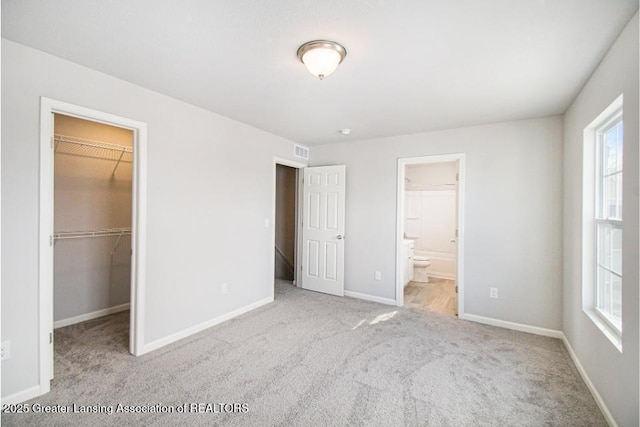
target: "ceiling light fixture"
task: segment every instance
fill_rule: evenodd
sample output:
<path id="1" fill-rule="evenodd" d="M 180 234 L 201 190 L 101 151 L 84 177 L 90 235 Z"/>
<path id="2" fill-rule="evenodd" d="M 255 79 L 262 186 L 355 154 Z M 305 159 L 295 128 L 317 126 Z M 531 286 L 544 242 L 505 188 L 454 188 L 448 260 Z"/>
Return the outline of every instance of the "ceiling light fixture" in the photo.
<path id="1" fill-rule="evenodd" d="M 337 67 L 347 55 L 346 48 L 336 42 L 324 40 L 316 40 L 305 43 L 298 48 L 297 56 L 310 72 L 321 80 L 335 71 Z"/>

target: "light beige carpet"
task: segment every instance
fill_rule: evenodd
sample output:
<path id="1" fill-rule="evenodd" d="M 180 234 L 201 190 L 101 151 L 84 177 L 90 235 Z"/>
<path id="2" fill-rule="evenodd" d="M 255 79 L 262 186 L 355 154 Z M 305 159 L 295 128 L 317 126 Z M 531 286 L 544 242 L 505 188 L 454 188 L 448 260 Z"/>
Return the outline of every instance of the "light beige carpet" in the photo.
<path id="1" fill-rule="evenodd" d="M 448 316 L 304 291 L 279 282 L 274 303 L 139 358 L 128 355 L 128 313 L 122 313 L 57 330 L 55 376 L 51 393 L 26 403 L 30 405 L 95 405 L 116 410 L 117 405 L 164 405 L 175 408 L 192 403 L 216 404 L 229 403 L 246 404 L 247 412 L 234 413 L 112 414 L 48 414 L 2 415 L 2 425 L 187 425 L 276 426 L 369 425 L 388 426 L 603 426 L 607 424 L 559 340 L 466 322 Z"/>

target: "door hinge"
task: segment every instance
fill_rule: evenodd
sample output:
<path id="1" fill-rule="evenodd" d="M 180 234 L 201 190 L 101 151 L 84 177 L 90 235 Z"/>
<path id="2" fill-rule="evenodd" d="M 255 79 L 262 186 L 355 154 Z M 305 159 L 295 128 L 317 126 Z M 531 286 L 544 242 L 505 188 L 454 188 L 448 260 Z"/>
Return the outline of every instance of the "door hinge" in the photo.
<path id="1" fill-rule="evenodd" d="M 455 234 L 456 237 L 458 237 L 458 229 L 456 229 Z"/>
<path id="2" fill-rule="evenodd" d="M 53 246 L 53 235 L 50 235 L 50 246 Z"/>
<path id="3" fill-rule="evenodd" d="M 457 294 L 458 292 L 458 287 L 456 284 L 455 291 Z"/>
<path id="4" fill-rule="evenodd" d="M 133 254 L 133 250 L 131 248 L 130 250 L 130 256 L 134 255 Z"/>
<path id="5" fill-rule="evenodd" d="M 53 335 L 52 331 L 49 335 L 49 344 L 52 344 L 53 342 Z"/>
<path id="6" fill-rule="evenodd" d="M 456 173 L 456 180 L 458 183 L 459 179 L 459 173 Z"/>

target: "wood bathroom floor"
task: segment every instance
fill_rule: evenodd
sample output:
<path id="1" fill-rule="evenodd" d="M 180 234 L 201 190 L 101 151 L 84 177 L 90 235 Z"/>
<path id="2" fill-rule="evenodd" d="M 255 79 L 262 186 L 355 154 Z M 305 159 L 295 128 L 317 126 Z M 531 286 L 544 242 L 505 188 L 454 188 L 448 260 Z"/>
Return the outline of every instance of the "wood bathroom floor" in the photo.
<path id="1" fill-rule="evenodd" d="M 456 303 L 455 282 L 454 280 L 435 278 L 429 278 L 430 283 L 411 282 L 404 288 L 404 300 L 405 306 L 445 314 L 456 315 Z"/>

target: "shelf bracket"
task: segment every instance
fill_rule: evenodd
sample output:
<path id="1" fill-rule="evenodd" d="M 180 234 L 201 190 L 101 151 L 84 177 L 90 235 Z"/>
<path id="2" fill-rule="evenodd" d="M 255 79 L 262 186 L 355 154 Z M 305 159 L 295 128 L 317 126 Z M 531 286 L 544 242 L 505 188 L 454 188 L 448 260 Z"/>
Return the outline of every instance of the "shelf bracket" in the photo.
<path id="1" fill-rule="evenodd" d="M 116 169 L 117 169 L 125 153 L 125 149 L 124 148 L 121 152 L 117 162 L 113 170 L 112 175 L 113 176 L 115 176 Z"/>
<path id="2" fill-rule="evenodd" d="M 117 248 L 122 237 L 124 233 L 125 232 L 121 232 L 118 236 L 118 237 L 112 248 L 111 252 L 111 256 L 113 256 L 115 251 Z"/>

